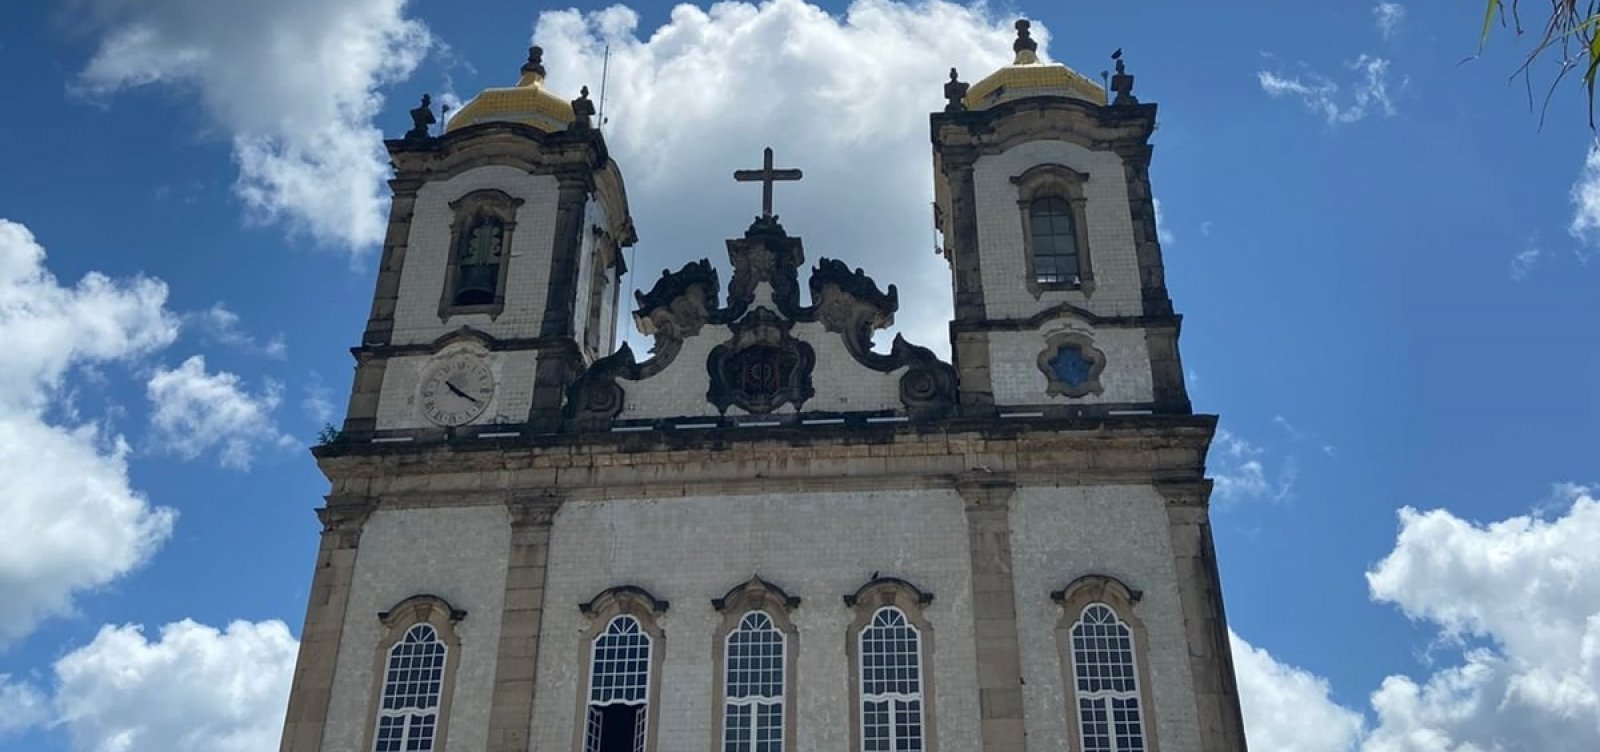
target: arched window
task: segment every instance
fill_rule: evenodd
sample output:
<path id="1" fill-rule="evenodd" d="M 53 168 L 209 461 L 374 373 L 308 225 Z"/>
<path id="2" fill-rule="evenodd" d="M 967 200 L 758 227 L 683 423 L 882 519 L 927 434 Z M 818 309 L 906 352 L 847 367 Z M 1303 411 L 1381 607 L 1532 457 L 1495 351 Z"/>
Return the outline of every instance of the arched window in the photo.
<path id="1" fill-rule="evenodd" d="M 454 315 L 481 314 L 496 316 L 503 310 L 506 284 L 517 210 L 524 201 L 496 189 L 482 189 L 467 194 L 449 204 L 454 216 L 451 228 L 451 238 L 439 312 L 442 321 Z"/>
<path id="2" fill-rule="evenodd" d="M 1080 736 L 1084 752 L 1146 752 L 1140 703 L 1135 654 L 1131 632 L 1110 607 L 1101 603 L 1093 603 L 1086 607 L 1072 629 L 1072 661 L 1077 699 Z"/>
<path id="3" fill-rule="evenodd" d="M 633 615 L 620 615 L 611 619 L 601 633 L 592 641 L 591 665 L 584 748 L 585 752 L 643 752 L 646 748 L 652 640 Z"/>
<path id="4" fill-rule="evenodd" d="M 887 606 L 876 610 L 870 623 L 859 633 L 861 717 L 862 752 L 921 752 L 924 748 L 921 634 L 898 607 Z"/>
<path id="5" fill-rule="evenodd" d="M 1050 596 L 1066 609 L 1056 630 L 1066 688 L 1064 693 L 1072 735 L 1071 752 L 1158 752 L 1154 724 L 1147 722 L 1150 712 L 1149 677 L 1140 648 L 1146 635 L 1134 608 L 1143 595 L 1110 575 L 1085 575 Z"/>
<path id="6" fill-rule="evenodd" d="M 1052 196 L 1032 200 L 1029 206 L 1029 223 L 1034 281 L 1043 284 L 1076 284 L 1080 278 L 1077 233 L 1072 208 L 1064 198 Z"/>
<path id="7" fill-rule="evenodd" d="M 436 733 L 440 724 L 440 708 L 448 650 L 430 624 L 416 624 L 408 629 L 402 639 L 390 646 L 385 670 L 373 752 L 397 752 L 430 751 L 435 749 Z"/>
<path id="8" fill-rule="evenodd" d="M 1046 290 L 1077 290 L 1089 295 L 1095 287 L 1086 225 L 1087 189 L 1090 176 L 1064 165 L 1047 163 L 1033 166 L 1011 179 L 1017 188 L 1022 227 L 1022 241 L 1027 271 L 1026 286 L 1037 297 Z"/>
<path id="9" fill-rule="evenodd" d="M 767 612 L 756 610 L 744 614 L 737 628 L 729 633 L 725 641 L 725 655 L 723 752 L 783 752 L 785 732 L 784 707 L 785 703 L 786 637 Z"/>
<path id="10" fill-rule="evenodd" d="M 455 257 L 456 270 L 452 300 L 453 306 L 484 306 L 494 304 L 499 291 L 500 268 L 504 260 L 505 226 L 499 219 L 491 215 L 480 214 L 473 218 L 466 229 L 458 235 Z"/>

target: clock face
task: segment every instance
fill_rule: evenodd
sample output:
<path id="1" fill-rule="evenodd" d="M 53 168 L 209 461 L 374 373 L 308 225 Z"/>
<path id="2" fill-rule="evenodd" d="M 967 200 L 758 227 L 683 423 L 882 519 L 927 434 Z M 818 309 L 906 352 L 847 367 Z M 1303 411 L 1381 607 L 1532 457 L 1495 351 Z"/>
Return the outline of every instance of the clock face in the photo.
<path id="1" fill-rule="evenodd" d="M 457 356 L 445 359 L 429 367 L 423 376 L 419 391 L 421 412 L 428 420 L 442 426 L 458 426 L 471 422 L 483 413 L 493 396 L 495 388 L 493 375 L 485 358 Z"/>

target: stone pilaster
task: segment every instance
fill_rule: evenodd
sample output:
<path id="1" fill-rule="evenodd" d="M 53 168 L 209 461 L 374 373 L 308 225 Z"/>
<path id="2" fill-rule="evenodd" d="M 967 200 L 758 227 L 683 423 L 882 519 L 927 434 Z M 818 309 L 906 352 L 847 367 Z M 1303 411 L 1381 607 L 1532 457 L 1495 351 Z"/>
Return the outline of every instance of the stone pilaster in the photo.
<path id="1" fill-rule="evenodd" d="M 371 502 L 341 503 L 332 502 L 317 511 L 323 530 L 310 592 L 307 614 L 302 631 L 280 752 L 320 752 L 330 704 L 338 651 L 343 631 L 361 534 L 372 507 Z"/>
<path id="2" fill-rule="evenodd" d="M 512 531 L 489 727 L 488 752 L 527 752 L 536 684 L 537 660 L 540 638 L 550 536 L 554 516 L 561 502 L 552 498 L 514 499 L 510 504 Z"/>
<path id="3" fill-rule="evenodd" d="M 1209 519 L 1208 502 L 1212 482 L 1204 481 L 1160 483 L 1156 487 L 1166 499 L 1175 560 L 1175 573 L 1179 587 L 1203 752 L 1246 752 L 1246 743 Z"/>
<path id="4" fill-rule="evenodd" d="M 557 174 L 559 184 L 549 283 L 540 332 L 541 337 L 560 342 L 560 347 L 541 350 L 536 368 L 528 422 L 535 432 L 553 432 L 560 427 L 565 390 L 583 367 L 582 356 L 574 337 L 575 305 L 583 237 L 585 205 L 594 186 L 593 175 L 587 172 L 568 171 Z"/>
<path id="5" fill-rule="evenodd" d="M 1017 487 L 1008 480 L 991 477 L 958 482 L 957 489 L 966 502 L 965 509 L 968 527 L 977 659 L 976 671 L 981 715 L 980 722 L 983 752 L 1023 752 L 1025 741 L 1020 654 L 1012 560 L 1010 521 L 1010 499 Z"/>

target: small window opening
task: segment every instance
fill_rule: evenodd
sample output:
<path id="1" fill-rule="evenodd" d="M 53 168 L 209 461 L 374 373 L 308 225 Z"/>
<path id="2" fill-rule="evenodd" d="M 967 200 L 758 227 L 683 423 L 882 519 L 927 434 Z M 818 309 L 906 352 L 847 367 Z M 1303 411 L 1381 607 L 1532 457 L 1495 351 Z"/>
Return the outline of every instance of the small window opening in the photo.
<path id="1" fill-rule="evenodd" d="M 1066 199 L 1058 197 L 1044 197 L 1032 201 L 1029 207 L 1030 230 L 1035 281 L 1044 284 L 1075 284 L 1080 281 L 1079 252 L 1072 210 Z"/>

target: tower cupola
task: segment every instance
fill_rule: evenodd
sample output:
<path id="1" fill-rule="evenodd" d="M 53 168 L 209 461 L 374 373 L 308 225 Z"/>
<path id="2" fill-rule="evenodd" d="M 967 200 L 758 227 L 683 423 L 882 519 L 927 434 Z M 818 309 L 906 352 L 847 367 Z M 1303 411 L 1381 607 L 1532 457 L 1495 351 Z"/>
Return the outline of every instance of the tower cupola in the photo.
<path id="1" fill-rule="evenodd" d="M 1107 104 L 1106 91 L 1091 80 L 1063 64 L 1042 62 L 1037 55 L 1038 45 L 1031 35 L 1031 23 L 1024 19 L 1016 22 L 1017 38 L 1013 45 L 1015 57 L 1012 63 L 997 70 L 975 84 L 968 91 L 964 101 L 968 110 L 986 109 L 1001 103 L 1028 97 L 1043 96 L 1060 96 L 1079 99 L 1101 105 Z"/>
<path id="2" fill-rule="evenodd" d="M 543 50 L 537 45 L 529 48 L 528 61 L 522 66 L 520 77 L 516 85 L 511 87 L 485 89 L 460 109 L 446 124 L 446 132 L 486 122 L 512 122 L 527 125 L 548 133 L 566 129 L 576 118 L 572 102 L 550 92 L 544 85 L 546 70 L 542 62 Z"/>

